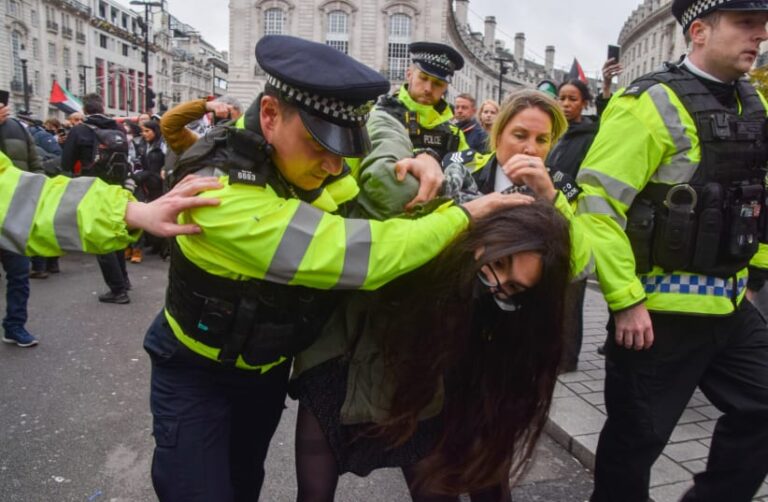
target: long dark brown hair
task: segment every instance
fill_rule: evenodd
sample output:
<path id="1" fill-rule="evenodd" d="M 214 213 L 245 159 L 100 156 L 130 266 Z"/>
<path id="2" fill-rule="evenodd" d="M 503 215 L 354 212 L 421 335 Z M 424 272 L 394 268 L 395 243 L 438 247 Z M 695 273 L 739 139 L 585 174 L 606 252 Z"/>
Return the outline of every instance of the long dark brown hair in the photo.
<path id="1" fill-rule="evenodd" d="M 568 223 L 549 203 L 537 202 L 497 213 L 476 223 L 447 250 L 420 271 L 407 275 L 385 289 L 385 297 L 398 305 L 389 321 L 377 329 L 383 348 L 389 376 L 395 383 L 389 420 L 375 429 L 394 446 L 402 444 L 416 431 L 420 413 L 441 389 L 445 381 L 445 397 L 442 418 L 442 432 L 434 448 L 419 465 L 416 484 L 432 493 L 455 495 L 487 488 L 520 474 L 544 426 L 550 405 L 561 355 L 564 294 L 568 282 L 570 247 Z M 477 273 L 484 264 L 525 251 L 541 253 L 543 267 L 540 282 L 523 294 L 522 308 L 516 312 L 501 311 L 486 288 L 478 287 Z M 479 259 L 475 259 L 475 250 L 485 250 Z"/>

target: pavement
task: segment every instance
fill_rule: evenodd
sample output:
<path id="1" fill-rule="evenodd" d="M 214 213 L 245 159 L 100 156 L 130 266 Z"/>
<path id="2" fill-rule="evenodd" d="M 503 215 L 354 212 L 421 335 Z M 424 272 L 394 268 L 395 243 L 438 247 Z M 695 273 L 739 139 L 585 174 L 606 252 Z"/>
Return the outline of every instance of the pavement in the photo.
<path id="1" fill-rule="evenodd" d="M 607 307 L 596 285 L 590 282 L 586 295 L 584 309 L 584 336 L 578 371 L 559 376 L 546 431 L 577 458 L 586 468 L 593 470 L 598 437 L 606 418 L 604 399 L 604 358 L 597 354 L 597 347 L 603 344 L 606 336 Z M 688 404 L 663 453 L 654 465 L 651 476 L 651 498 L 656 502 L 677 502 L 692 484 L 692 475 L 705 470 L 712 434 L 717 419 L 721 414 L 698 389 Z M 764 482 L 754 501 L 768 502 L 768 483 Z"/>

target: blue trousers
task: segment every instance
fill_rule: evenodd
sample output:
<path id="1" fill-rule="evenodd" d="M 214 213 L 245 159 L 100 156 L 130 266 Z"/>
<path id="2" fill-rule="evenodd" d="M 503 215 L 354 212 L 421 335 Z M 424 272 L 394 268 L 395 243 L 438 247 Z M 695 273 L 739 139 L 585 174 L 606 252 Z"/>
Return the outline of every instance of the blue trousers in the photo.
<path id="1" fill-rule="evenodd" d="M 153 433 L 156 443 L 152 466 L 152 479 L 154 488 L 160 502 L 257 502 L 264 478 L 264 463 L 270 441 L 279 423 L 285 402 L 290 360 L 264 373 L 230 368 L 195 354 L 178 341 L 161 312 L 145 335 L 144 347 L 150 356 L 152 364 L 150 404 L 153 417 Z"/>
<path id="2" fill-rule="evenodd" d="M 29 282 L 29 271 L 30 263 L 28 257 L 2 250 L 0 253 L 0 260 L 6 275 L 7 284 L 6 293 L 6 315 L 2 323 L 4 330 L 8 332 L 23 328 L 28 318 L 27 311 L 27 305 L 30 293 Z"/>

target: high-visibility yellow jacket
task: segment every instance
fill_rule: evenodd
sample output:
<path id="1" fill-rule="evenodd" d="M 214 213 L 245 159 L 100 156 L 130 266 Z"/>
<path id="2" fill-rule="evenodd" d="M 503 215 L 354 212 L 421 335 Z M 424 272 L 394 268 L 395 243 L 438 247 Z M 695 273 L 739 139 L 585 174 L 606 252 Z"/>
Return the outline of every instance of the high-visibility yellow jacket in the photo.
<path id="1" fill-rule="evenodd" d="M 746 289 L 747 269 L 740 271 L 734 279 L 724 279 L 678 271 L 666 273 L 657 266 L 648 274 L 636 275 L 634 257 L 625 231 L 627 211 L 640 191 L 650 182 L 672 185 L 691 181 L 701 159 L 701 150 L 695 122 L 675 93 L 665 84 L 656 84 L 637 97 L 623 95 L 623 89 L 612 100 L 601 118 L 601 127 L 580 169 L 577 180 L 583 192 L 578 201 L 577 219 L 592 245 L 600 285 L 610 309 L 616 311 L 644 302 L 650 311 L 714 315 L 730 314 L 742 300 Z M 768 264 L 765 245 L 761 248 L 752 263 L 759 266 Z"/>
<path id="2" fill-rule="evenodd" d="M 236 280 L 265 280 L 281 284 L 306 286 L 321 289 L 375 289 L 397 277 L 422 265 L 435 256 L 462 231 L 467 227 L 469 221 L 464 209 L 448 204 L 431 214 L 417 220 L 395 219 L 383 221 L 344 218 L 333 213 L 345 202 L 357 195 L 357 185 L 351 176 L 344 176 L 326 185 L 322 193 L 310 204 L 295 198 L 281 198 L 270 185 L 229 184 L 227 175 L 220 178 L 224 188 L 203 193 L 201 197 L 219 198 L 222 204 L 214 208 L 198 208 L 185 212 L 180 218 L 180 223 L 195 223 L 202 228 L 202 234 L 176 237 L 181 252 L 198 267 L 213 275 Z M 177 338 L 194 352 L 211 359 L 218 360 L 219 349 L 207 346 L 185 334 L 166 309 L 166 316 Z M 283 360 L 264 366 L 250 367 L 239 358 L 237 367 L 265 371 Z M 245 127 L 242 116 L 237 127 Z"/>
<path id="3" fill-rule="evenodd" d="M 84 177 L 73 179 L 62 176 L 48 179 L 45 175 L 25 172 L 13 166 L 11 160 L 0 151 L 0 249 L 31 256 L 58 256 L 68 251 L 78 251 L 95 254 L 101 254 L 123 249 L 139 237 L 140 232 L 127 230 L 124 218 L 127 203 L 134 199 L 130 193 L 120 187 L 107 184 L 96 178 Z"/>

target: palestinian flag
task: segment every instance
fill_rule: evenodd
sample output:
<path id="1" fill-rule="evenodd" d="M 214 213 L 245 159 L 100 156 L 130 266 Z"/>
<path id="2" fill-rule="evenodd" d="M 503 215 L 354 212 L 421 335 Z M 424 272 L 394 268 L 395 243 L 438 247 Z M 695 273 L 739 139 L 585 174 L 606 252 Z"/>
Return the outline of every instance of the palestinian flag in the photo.
<path id="1" fill-rule="evenodd" d="M 51 92 L 49 100 L 50 104 L 55 106 L 67 114 L 70 114 L 76 112 L 82 112 L 82 104 L 79 99 L 78 99 L 65 88 L 59 85 L 57 81 L 54 80 L 52 86 Z"/>
<path id="2" fill-rule="evenodd" d="M 581 66 L 575 57 L 568 75 L 568 79 L 576 79 L 586 83 L 588 82 L 587 78 Z"/>

